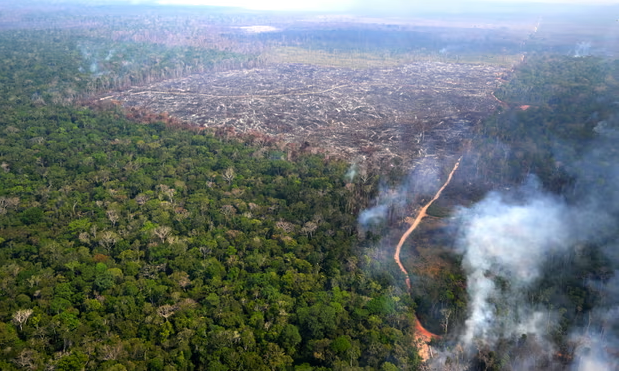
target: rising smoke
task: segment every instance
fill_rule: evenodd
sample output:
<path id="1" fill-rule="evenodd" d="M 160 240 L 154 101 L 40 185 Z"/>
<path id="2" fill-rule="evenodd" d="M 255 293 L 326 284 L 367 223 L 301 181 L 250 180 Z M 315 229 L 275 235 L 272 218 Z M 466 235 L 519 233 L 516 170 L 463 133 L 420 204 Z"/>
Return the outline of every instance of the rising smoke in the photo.
<path id="1" fill-rule="evenodd" d="M 355 162 L 351 164 L 346 173 L 344 176 L 345 179 L 350 183 L 352 182 L 358 173 L 358 166 Z"/>
<path id="2" fill-rule="evenodd" d="M 574 241 L 570 227 L 570 209 L 557 197 L 542 192 L 536 179 L 532 176 L 526 184 L 514 193 L 491 192 L 485 199 L 469 209 L 463 209 L 457 214 L 461 224 L 460 240 L 457 249 L 463 256 L 462 265 L 468 280 L 467 285 L 469 297 L 469 315 L 459 342 L 466 353 L 473 354 L 484 348 L 493 351 L 501 340 L 517 340 L 524 334 L 539 346 L 540 353 L 549 357 L 553 352 L 547 337 L 550 320 L 543 305 L 532 303 L 525 297 L 531 287 L 540 277 L 546 261 L 569 248 Z M 529 363 L 538 363 L 532 357 L 521 369 L 535 369 Z"/>
<path id="3" fill-rule="evenodd" d="M 599 257 L 606 264 L 618 262 L 618 150 L 618 132 L 608 128 L 605 132 L 600 127 L 592 144 L 586 147 L 581 158 L 573 163 L 559 153 L 570 173 L 575 177 L 573 190 L 561 196 L 545 191 L 536 176 L 529 176 L 523 185 L 513 190 L 492 191 L 482 200 L 469 208 L 458 209 L 455 215 L 458 238 L 454 253 L 462 257 L 462 267 L 467 278 L 468 313 L 461 329 L 445 340 L 446 350 L 433 349 L 435 358 L 428 362 L 432 368 L 458 370 L 500 368 L 508 370 L 563 369 L 596 370 L 614 370 L 618 368 L 618 290 L 618 271 L 603 271 L 595 277 L 584 274 L 593 272 L 592 257 Z M 417 168 L 399 188 L 383 188 L 374 206 L 362 212 L 358 220 L 364 228 L 387 220 L 391 211 L 406 207 L 413 194 L 433 194 L 439 186 L 439 168 L 437 164 L 428 163 Z M 592 296 L 583 296 L 592 300 L 591 309 L 582 313 L 566 294 L 567 283 L 581 277 Z"/>
<path id="4" fill-rule="evenodd" d="M 600 292 L 602 296 L 599 303 L 588 315 L 587 325 L 582 328 L 575 328 L 570 337 L 571 342 L 576 346 L 575 355 L 571 368 L 575 370 L 593 371 L 612 370 L 619 370 L 619 364 L 618 358 L 613 358 L 614 354 L 618 354 L 619 344 L 618 336 L 611 329 L 618 329 L 619 315 L 619 290 L 618 286 L 619 282 L 618 270 L 613 277 L 606 280 L 589 281 L 589 287 L 594 291 Z"/>
<path id="5" fill-rule="evenodd" d="M 529 176 L 523 185 L 512 190 L 493 191 L 471 207 L 458 209 L 452 224 L 457 236 L 454 254 L 458 256 L 467 279 L 468 309 L 464 319 L 453 323 L 440 348 L 433 348 L 434 357 L 428 363 L 432 369 L 445 370 L 499 369 L 510 370 L 618 370 L 619 284 L 618 266 L 619 254 L 619 172 L 618 153 L 619 129 L 618 116 L 598 118 L 603 115 L 595 112 L 588 120 L 600 120 L 594 126 L 590 144 L 573 139 L 564 145 L 559 138 L 552 143 L 556 172 L 566 172 L 571 178 L 557 195 L 545 190 L 536 176 Z M 403 210 L 419 197 L 434 194 L 440 184 L 440 166 L 427 158 L 398 188 L 382 187 L 374 206 L 360 213 L 359 222 L 363 229 L 372 229 L 373 225 L 386 221 L 395 210 Z M 576 55 L 587 55 L 589 44 L 580 44 Z M 511 148 L 506 146 L 505 161 L 509 160 Z M 612 101 L 607 97 L 598 97 L 599 102 Z M 618 105 L 618 96 L 613 98 L 611 105 Z"/>
<path id="6" fill-rule="evenodd" d="M 380 184 L 380 191 L 378 196 L 371 207 L 361 212 L 358 219 L 361 229 L 365 230 L 387 221 L 391 213 L 396 217 L 404 217 L 406 207 L 411 201 L 420 195 L 433 195 L 441 184 L 440 175 L 440 163 L 433 158 L 429 157 L 423 159 L 421 163 L 416 166 L 404 183 L 394 188 L 390 188 L 384 184 Z M 356 169 L 352 166 L 345 176 L 355 176 Z"/>
<path id="7" fill-rule="evenodd" d="M 591 43 L 589 42 L 579 42 L 581 43 L 577 43 L 574 52 L 574 57 L 583 57 L 588 56 L 590 55 Z"/>
<path id="8" fill-rule="evenodd" d="M 445 361 L 452 361 L 451 369 L 476 369 L 496 361 L 501 369 L 518 370 L 547 369 L 618 370 L 618 284 L 618 131 L 603 131 L 599 127 L 595 140 L 588 146 L 578 161 L 565 165 L 575 179 L 573 190 L 560 197 L 544 191 L 536 178 L 530 175 L 524 185 L 513 191 L 494 191 L 472 207 L 460 209 L 456 215 L 460 232 L 455 251 L 462 256 L 462 267 L 467 277 L 468 313 L 462 329 L 450 344 L 451 350 L 438 351 L 431 366 L 437 369 L 445 368 Z M 580 286 L 567 291 L 569 282 L 581 278 L 588 292 L 582 295 Z M 572 291 L 579 299 L 585 299 L 584 304 L 570 300 Z M 456 359 L 455 349 L 463 352 Z M 565 324 L 560 323 L 565 314 Z"/>

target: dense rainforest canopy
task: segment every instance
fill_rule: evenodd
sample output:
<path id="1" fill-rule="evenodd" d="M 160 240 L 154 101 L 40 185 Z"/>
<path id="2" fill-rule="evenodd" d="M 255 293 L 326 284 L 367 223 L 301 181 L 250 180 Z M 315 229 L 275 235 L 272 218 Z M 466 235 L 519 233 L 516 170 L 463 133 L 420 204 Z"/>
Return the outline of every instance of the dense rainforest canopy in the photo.
<path id="1" fill-rule="evenodd" d="M 5 33 L 2 45 L 14 61 L 33 61 L 2 65 L 3 84 L 0 150 L 0 265 L 0 364 L 3 369 L 18 369 L 249 370 L 307 368 L 352 369 L 356 367 L 416 369 L 418 358 L 409 334 L 415 304 L 395 284 L 391 274 L 356 248 L 366 246 L 356 238 L 356 213 L 361 206 L 355 199 L 372 197 L 375 178 L 362 183 L 345 183 L 346 162 L 303 153 L 290 162 L 282 143 L 256 135 L 227 139 L 202 131 L 169 129 L 162 123 L 146 125 L 129 122 L 119 110 L 95 111 L 86 108 L 49 103 L 55 88 L 81 80 L 75 61 L 64 58 L 66 49 L 45 49 L 46 41 L 27 43 L 14 34 Z"/>

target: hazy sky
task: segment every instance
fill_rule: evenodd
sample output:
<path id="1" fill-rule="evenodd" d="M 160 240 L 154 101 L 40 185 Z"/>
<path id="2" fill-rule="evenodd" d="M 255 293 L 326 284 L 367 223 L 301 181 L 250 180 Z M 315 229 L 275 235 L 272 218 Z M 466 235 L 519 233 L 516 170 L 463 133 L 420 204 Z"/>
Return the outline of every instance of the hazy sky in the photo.
<path id="1" fill-rule="evenodd" d="M 156 0 L 161 4 L 205 5 L 226 6 L 241 7 L 250 9 L 265 10 L 313 10 L 332 11 L 347 10 L 366 1 L 354 0 L 309 0 L 303 1 L 297 0 Z M 517 1 L 513 0 L 486 0 L 496 4 L 503 3 L 560 3 L 583 4 L 618 4 L 618 0 L 521 0 Z M 398 8 L 400 4 L 407 7 L 416 3 L 411 0 L 385 0 L 380 2 L 394 8 Z M 463 6 L 465 2 L 456 0 L 456 3 Z M 448 1 L 442 1 L 448 4 Z"/>
<path id="2" fill-rule="evenodd" d="M 251 9 L 264 10 L 347 10 L 354 4 L 355 0 L 314 0 L 310 1 L 264 0 L 159 0 L 158 3 L 163 4 L 203 5 L 225 6 L 240 7 Z"/>

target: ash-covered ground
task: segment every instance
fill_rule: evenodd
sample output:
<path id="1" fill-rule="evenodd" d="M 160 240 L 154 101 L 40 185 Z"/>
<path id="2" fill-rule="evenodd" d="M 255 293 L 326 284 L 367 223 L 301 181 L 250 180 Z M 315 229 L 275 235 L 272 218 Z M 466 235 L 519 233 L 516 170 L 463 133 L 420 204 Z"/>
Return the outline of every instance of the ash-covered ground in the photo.
<path id="1" fill-rule="evenodd" d="M 233 126 L 238 131 L 256 130 L 271 135 L 283 137 L 285 141 L 310 144 L 347 158 L 385 159 L 398 156 L 411 165 L 425 157 L 441 157 L 457 153 L 470 127 L 491 113 L 499 102 L 490 94 L 498 85 L 501 77 L 509 69 L 497 66 L 422 62 L 387 68 L 363 69 L 333 68 L 299 64 L 277 64 L 249 70 L 234 70 L 199 74 L 108 94 L 103 99 L 119 100 L 125 107 L 141 107 L 154 112 L 163 112 L 199 126 Z"/>

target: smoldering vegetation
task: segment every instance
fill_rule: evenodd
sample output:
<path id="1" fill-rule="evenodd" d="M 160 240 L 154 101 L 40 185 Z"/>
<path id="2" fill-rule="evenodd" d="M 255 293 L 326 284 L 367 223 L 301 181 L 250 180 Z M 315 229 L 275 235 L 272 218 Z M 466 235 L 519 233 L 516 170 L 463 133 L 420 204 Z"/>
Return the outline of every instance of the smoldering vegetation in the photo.
<path id="1" fill-rule="evenodd" d="M 439 353 L 434 364 L 455 369 L 495 369 L 520 370 L 547 369 L 553 370 L 569 368 L 606 370 L 617 369 L 618 335 L 615 331 L 618 324 L 618 273 L 608 252 L 619 244 L 614 235 L 618 221 L 612 213 L 599 209 L 595 210 L 591 201 L 571 203 L 542 190 L 538 181 L 533 176 L 521 188 L 508 192 L 491 192 L 486 198 L 470 208 L 460 209 L 457 214 L 460 229 L 456 253 L 462 257 L 462 267 L 466 275 L 469 300 L 468 315 L 462 328 L 454 333 L 451 341 L 445 342 L 450 348 Z M 583 302 L 576 293 L 582 289 L 571 284 L 579 278 L 590 293 Z M 598 262 L 597 273 L 587 274 L 594 262 Z M 564 333 L 567 339 L 561 340 Z"/>
<path id="2" fill-rule="evenodd" d="M 463 324 L 457 325 L 438 349 L 431 366 L 440 369 L 560 370 L 565 369 L 594 370 L 618 370 L 618 360 L 618 233 L 619 219 L 618 198 L 618 114 L 605 114 L 608 110 L 602 110 L 587 116 L 606 120 L 591 121 L 591 132 L 582 137 L 552 138 L 550 149 L 557 170 L 551 175 L 536 167 L 544 181 L 543 185 L 532 173 L 520 187 L 504 187 L 489 193 L 478 203 L 457 210 L 455 224 L 457 238 L 454 252 L 461 260 L 461 267 L 467 279 L 468 309 Z M 615 95 L 597 100 L 608 105 Z M 560 172 L 567 176 L 559 179 Z"/>
<path id="3" fill-rule="evenodd" d="M 522 108 L 519 100 L 508 102 L 505 108 L 487 120 L 477 131 L 465 153 L 462 166 L 440 200 L 454 212 L 447 219 L 424 222 L 400 255 L 408 271 L 417 305 L 417 314 L 429 330 L 444 336 L 431 344 L 433 357 L 427 362 L 430 368 L 441 370 L 618 370 L 618 215 L 618 82 L 615 78 L 615 62 L 592 58 L 533 58 L 525 70 L 538 70 L 548 77 L 538 82 L 516 71 L 516 84 L 504 86 L 507 97 L 516 97 L 524 82 L 540 84 L 531 92 L 538 94 L 556 84 L 538 106 Z M 412 173 L 397 186 L 383 188 L 374 206 L 360 214 L 359 224 L 382 237 L 380 244 L 385 251 L 394 251 L 395 236 L 407 229 L 407 224 L 398 224 L 404 216 L 411 215 L 428 195 L 434 193 L 452 160 L 436 160 L 434 183 L 426 183 L 424 175 Z M 582 71 L 580 84 L 558 78 L 576 75 Z M 549 67 L 560 63 L 564 70 L 555 72 Z"/>
<path id="4" fill-rule="evenodd" d="M 443 232 L 456 236 L 452 254 L 459 263 L 466 279 L 467 308 L 461 319 L 457 309 L 448 302 L 439 308 L 447 318 L 439 323 L 449 332 L 432 347 L 433 358 L 427 362 L 430 368 L 441 370 L 618 370 L 618 157 L 618 131 L 598 131 L 585 147 L 581 158 L 565 166 L 565 171 L 573 177 L 570 187 L 565 188 L 563 193 L 553 193 L 543 185 L 537 176 L 530 174 L 521 185 L 498 188 L 473 205 L 456 209 Z M 389 225 L 414 212 L 416 204 L 435 191 L 443 174 L 441 163 L 415 169 L 399 187 L 382 187 L 374 206 L 362 212 L 359 217 L 360 228 L 385 235 L 380 244 L 388 251 L 393 250 L 395 237 L 386 233 Z M 415 270 L 411 277 L 415 293 L 428 281 Z M 414 260 L 421 260 L 421 244 L 417 243 Z"/>
<path id="5" fill-rule="evenodd" d="M 390 186 L 384 182 L 381 183 L 378 195 L 373 203 L 373 206 L 361 212 L 358 218 L 359 228 L 364 231 L 369 230 L 378 233 L 387 225 L 405 217 L 414 212 L 416 204 L 425 201 L 425 198 L 430 198 L 442 184 L 441 180 L 442 174 L 442 164 L 448 162 L 447 160 L 440 161 L 434 157 L 426 157 L 416 161 L 402 183 L 395 186 Z"/>
<path id="6" fill-rule="evenodd" d="M 50 11 L 33 10 L 0 13 L 0 46 L 6 56 L 0 69 L 4 124 L 2 173 L 10 186 L 1 204 L 5 265 L 1 270 L 4 294 L 2 367 L 32 369 L 365 369 L 403 370 L 423 368 L 412 346 L 410 327 L 422 329 L 410 312 L 416 302 L 418 319 L 442 339 L 433 343 L 432 369 L 614 369 L 618 367 L 618 118 L 618 61 L 601 61 L 592 55 L 618 55 L 618 11 L 585 23 L 530 14 L 525 20 L 506 16 L 491 25 L 488 19 L 457 15 L 421 19 L 321 16 L 296 18 L 259 14 L 141 6 Z M 142 111 L 95 113 L 63 105 L 106 96 L 108 107 L 122 102 L 156 111 L 144 123 L 179 124 L 179 118 L 204 126 L 231 126 L 216 136 L 164 131 L 163 125 L 141 126 L 119 121 L 121 113 L 138 121 Z M 445 179 L 456 158 L 465 151 L 464 161 L 451 185 L 402 253 L 414 289 L 407 295 L 402 271 L 391 265 L 395 241 Z M 350 252 L 357 210 L 377 195 L 375 181 L 387 173 L 373 206 L 359 215 L 359 243 L 379 246 L 391 263 L 370 247 L 369 256 Z M 328 152 L 356 158 L 352 166 L 314 156 L 297 165 L 295 152 L 319 153 L 308 142 L 321 143 Z M 228 142 L 230 128 L 248 132 L 242 141 L 260 147 L 252 153 L 241 144 Z M 115 305 L 135 302 L 137 308 L 118 313 Z M 155 280 L 137 290 L 131 278 Z M 552 49 L 568 58 L 561 61 L 546 54 Z M 500 104 L 505 112 L 483 122 Z M 34 226 L 31 242 L 23 233 Z M 348 184 L 332 183 L 343 175 Z M 62 240 L 47 245 L 47 236 Z M 511 64 L 523 62 L 508 74 Z"/>

